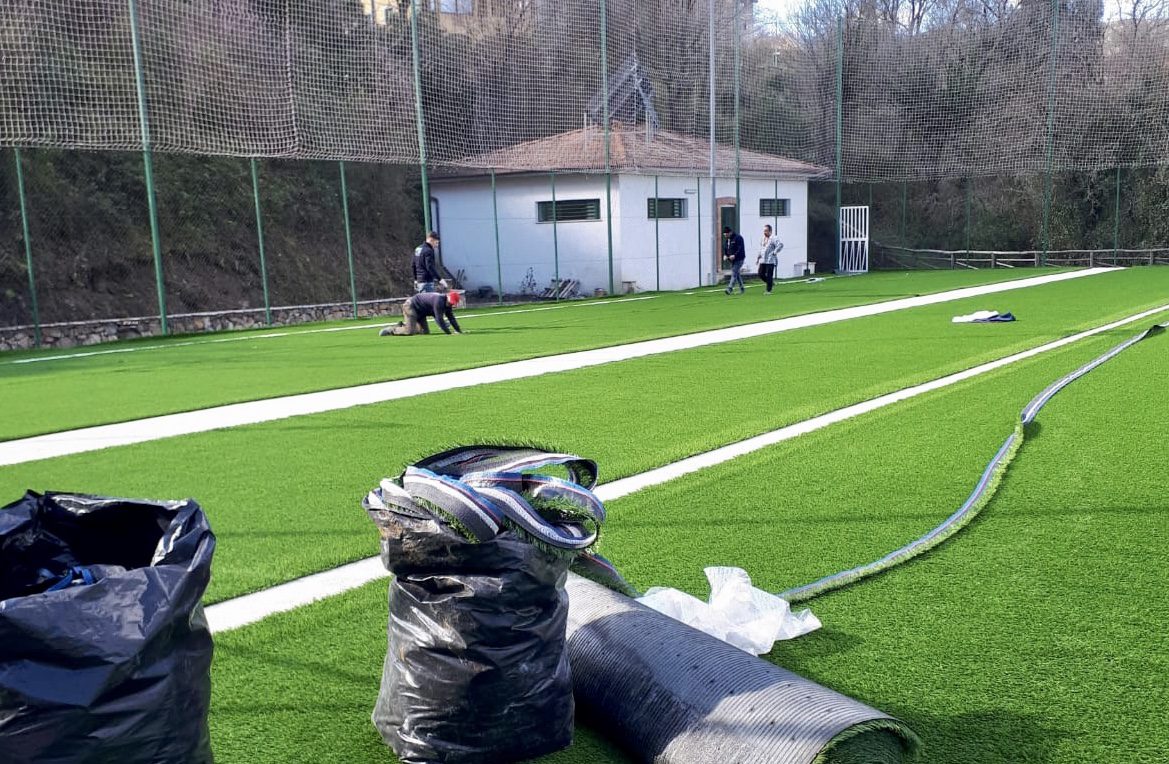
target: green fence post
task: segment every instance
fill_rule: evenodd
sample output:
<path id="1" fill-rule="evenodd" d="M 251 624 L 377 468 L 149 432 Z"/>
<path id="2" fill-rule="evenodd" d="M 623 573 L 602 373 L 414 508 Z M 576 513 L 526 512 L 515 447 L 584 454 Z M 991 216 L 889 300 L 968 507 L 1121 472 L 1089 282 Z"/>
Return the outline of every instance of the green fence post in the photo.
<path id="1" fill-rule="evenodd" d="M 660 207 L 658 199 L 659 195 L 659 178 L 656 174 L 654 177 L 654 202 L 655 244 L 655 277 L 656 287 L 655 291 L 661 291 L 660 282 Z"/>
<path id="2" fill-rule="evenodd" d="M 553 214 L 552 219 L 553 240 L 554 248 L 554 275 L 557 285 L 559 285 L 559 268 L 558 245 L 558 212 L 556 202 L 556 194 L 555 171 L 550 172 Z M 554 299 L 558 301 L 559 295 L 559 290 L 558 288 Z"/>
<path id="3" fill-rule="evenodd" d="M 609 295 L 615 294 L 613 251 L 613 236 L 611 194 L 611 137 L 608 70 L 607 63 L 607 0 L 599 0 L 600 7 L 601 65 L 604 131 L 605 161 L 606 223 L 607 227 L 609 287 Z"/>
<path id="4" fill-rule="evenodd" d="M 971 207 L 972 187 L 973 183 L 972 179 L 966 178 L 965 218 L 965 245 L 966 255 L 969 260 L 971 250 L 970 242 L 971 232 Z"/>
<path id="5" fill-rule="evenodd" d="M 250 160 L 250 166 L 256 222 L 264 304 L 266 325 L 272 325 L 269 291 L 268 275 L 266 265 L 265 243 L 258 183 L 258 172 L 256 160 L 253 156 Z"/>
<path id="6" fill-rule="evenodd" d="M 696 214 L 697 243 L 698 273 L 698 287 L 703 286 L 702 274 L 703 264 L 701 251 L 702 247 L 701 222 L 702 218 L 701 213 L 701 176 L 696 176 L 696 189 L 695 193 L 696 201 Z"/>
<path id="7" fill-rule="evenodd" d="M 1050 244 L 1050 219 L 1053 190 L 1054 117 L 1054 106 L 1056 83 L 1059 18 L 1059 0 L 1052 0 L 1052 28 L 1051 49 L 1049 57 L 1051 70 L 1049 78 L 1049 88 L 1047 108 L 1045 178 L 1042 236 L 1042 259 L 1039 265 L 1046 265 Z"/>
<path id="8" fill-rule="evenodd" d="M 353 319 L 358 317 L 357 297 L 356 293 L 354 265 L 352 245 L 346 174 L 344 161 L 339 161 L 339 170 L 346 244 Z"/>
<path id="9" fill-rule="evenodd" d="M 902 180 L 901 207 L 901 238 L 903 247 L 907 245 L 907 181 Z"/>
<path id="10" fill-rule="evenodd" d="M 499 294 L 498 301 L 501 305 L 503 301 L 501 254 L 498 213 L 496 173 L 494 167 L 491 170 L 491 183 L 492 193 L 495 248 L 497 263 L 497 281 Z"/>
<path id="11" fill-rule="evenodd" d="M 778 179 L 774 179 L 773 217 L 773 236 L 778 237 L 779 233 L 778 232 L 778 202 L 779 198 L 778 193 Z"/>
<path id="12" fill-rule="evenodd" d="M 32 309 L 34 332 L 34 345 L 39 348 L 42 344 L 42 337 L 31 247 L 30 234 L 25 187 L 23 174 L 21 153 L 19 147 L 14 147 L 14 157 L 16 170 L 18 193 L 27 270 L 31 311 Z"/>
<path id="13" fill-rule="evenodd" d="M 137 102 L 143 151 L 144 177 L 146 185 L 149 221 L 151 233 L 161 331 L 163 335 L 169 334 L 161 253 L 160 238 L 157 216 L 151 145 L 142 62 L 141 43 L 136 0 L 127 0 L 128 3 L 136 84 Z"/>
<path id="14" fill-rule="evenodd" d="M 1120 203 L 1121 197 L 1121 169 L 1118 165 L 1116 169 L 1115 198 L 1114 215 L 1114 264 L 1118 256 L 1119 240 Z"/>
<path id="15" fill-rule="evenodd" d="M 741 44 L 740 9 L 742 3 L 736 0 L 734 6 L 734 20 L 735 32 L 733 53 L 734 113 L 735 186 L 736 190 L 735 225 L 737 233 L 742 234 L 741 211 L 741 158 L 740 154 L 741 142 L 741 121 L 740 106 L 741 94 L 740 71 L 741 65 L 740 48 Z"/>
<path id="16" fill-rule="evenodd" d="M 838 16 L 837 20 L 836 95 L 835 132 L 836 142 L 836 148 L 835 227 L 835 240 L 837 271 L 841 269 L 841 237 L 840 218 L 842 202 L 842 143 L 843 121 L 843 60 L 844 20 L 843 16 Z"/>
<path id="17" fill-rule="evenodd" d="M 716 84 L 715 21 L 714 0 L 708 0 L 708 73 L 709 77 L 708 90 L 709 101 L 708 105 L 709 117 L 709 172 L 711 187 L 711 231 L 712 282 L 721 279 L 720 236 L 720 220 L 718 214 L 716 161 Z"/>
<path id="18" fill-rule="evenodd" d="M 430 203 L 425 135 L 425 123 L 422 93 L 420 55 L 418 41 L 418 29 L 417 18 L 420 8 L 418 0 L 411 0 L 410 23 L 417 134 L 418 139 L 423 203 L 424 235 L 428 235 L 431 230 Z M 439 255 L 439 262 L 441 267 L 441 255 Z"/>

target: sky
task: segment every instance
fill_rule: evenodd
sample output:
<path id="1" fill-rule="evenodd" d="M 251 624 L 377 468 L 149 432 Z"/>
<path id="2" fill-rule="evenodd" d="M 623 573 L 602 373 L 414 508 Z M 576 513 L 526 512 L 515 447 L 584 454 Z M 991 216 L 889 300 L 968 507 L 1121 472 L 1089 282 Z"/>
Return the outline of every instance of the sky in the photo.
<path id="1" fill-rule="evenodd" d="M 777 12 L 785 15 L 792 9 L 799 6 L 801 0 L 757 0 L 756 7 L 757 12 L 761 15 Z"/>

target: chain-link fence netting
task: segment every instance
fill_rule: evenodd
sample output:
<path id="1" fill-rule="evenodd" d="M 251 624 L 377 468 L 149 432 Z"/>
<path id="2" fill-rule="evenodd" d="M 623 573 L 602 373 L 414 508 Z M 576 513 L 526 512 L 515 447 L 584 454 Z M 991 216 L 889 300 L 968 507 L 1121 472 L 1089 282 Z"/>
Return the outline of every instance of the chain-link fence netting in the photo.
<path id="1" fill-rule="evenodd" d="M 160 247 L 167 312 L 174 314 L 263 308 L 263 285 L 249 164 L 248 160 L 230 157 L 205 157 L 176 154 L 158 154 L 154 162 Z"/>
<path id="2" fill-rule="evenodd" d="M 1164 245 L 1169 144 L 1169 2 L 1049 2 L 807 0 L 778 23 L 765 24 L 751 0 L 206 0 L 81 0 L 63 5 L 11 0 L 0 20 L 0 146 L 23 148 L 28 177 L 29 219 L 41 322 L 158 314 L 141 150 L 155 155 L 163 286 L 171 313 L 261 307 L 264 293 L 249 161 L 257 158 L 271 305 L 381 299 L 409 289 L 407 257 L 423 231 L 420 187 L 455 178 L 484 194 L 493 170 L 503 186 L 556 172 L 568 193 L 573 178 L 612 172 L 669 179 L 668 210 L 711 225 L 694 231 L 698 278 L 717 272 L 711 234 L 749 181 L 811 180 L 807 258 L 831 263 L 836 202 L 813 181 L 840 180 L 848 201 L 872 202 L 874 240 L 901 247 L 961 250 Z M 484 265 L 476 281 L 538 294 L 563 272 L 557 259 L 574 245 L 541 228 L 538 247 L 525 246 L 522 227 L 551 197 L 531 188 L 523 207 L 460 213 L 465 225 L 500 226 L 499 264 Z M 28 320 L 32 309 L 12 167 L 4 169 L 3 241 L 0 269 L 5 325 Z M 636 205 L 591 189 L 566 201 L 601 200 L 601 219 L 644 216 L 643 181 Z M 611 291 L 622 275 L 610 256 L 589 266 Z M 756 188 L 732 208 L 739 223 L 764 192 Z M 340 161 L 347 168 L 350 238 L 345 237 Z M 713 200 L 698 178 L 713 174 L 720 180 Z M 677 236 L 670 256 L 690 257 Z"/>
<path id="3" fill-rule="evenodd" d="M 0 242 L 4 242 L 0 248 L 0 326 L 12 326 L 33 325 L 35 316 L 32 309 L 30 288 L 19 205 L 17 179 L 15 166 L 16 152 L 4 149 L 0 154 Z"/>
<path id="4" fill-rule="evenodd" d="M 710 82 L 714 80 L 715 139 L 727 149 L 724 169 L 737 165 L 732 147 L 813 162 L 853 180 L 905 179 L 1159 165 L 1169 160 L 1169 10 L 1158 0 L 1118 4 L 1066 2 L 924 2 L 910 5 L 834 0 L 807 1 L 784 26 L 760 27 L 749 0 L 489 0 L 328 0 L 246 0 L 239 2 L 80 0 L 64 7 L 14 0 L 0 23 L 0 47 L 8 64 L 0 72 L 0 142 L 10 145 L 121 149 L 141 147 L 133 45 L 139 43 L 147 120 L 155 149 L 193 153 L 418 162 L 417 119 L 424 122 L 429 162 L 480 166 L 509 158 L 518 169 L 579 170 L 581 144 L 567 141 L 487 159 L 483 155 L 578 130 L 604 128 L 604 114 L 625 130 L 709 139 Z M 683 165 L 702 170 L 708 157 L 689 151 Z"/>
<path id="5" fill-rule="evenodd" d="M 335 161 L 313 161 L 265 160 L 259 166 L 259 196 L 264 219 L 270 299 L 273 306 L 283 306 L 351 302 L 351 297 L 345 226 L 340 183 L 340 164 Z"/>
<path id="6" fill-rule="evenodd" d="M 361 301 L 380 300 L 405 296 L 412 281 L 411 258 L 413 250 L 423 239 L 420 203 L 418 166 L 353 162 L 347 163 L 346 168 L 357 300 Z"/>
<path id="7" fill-rule="evenodd" d="M 41 323 L 158 315 L 155 273 L 141 155 L 136 153 L 57 150 L 23 151 L 24 171 L 32 257 Z"/>

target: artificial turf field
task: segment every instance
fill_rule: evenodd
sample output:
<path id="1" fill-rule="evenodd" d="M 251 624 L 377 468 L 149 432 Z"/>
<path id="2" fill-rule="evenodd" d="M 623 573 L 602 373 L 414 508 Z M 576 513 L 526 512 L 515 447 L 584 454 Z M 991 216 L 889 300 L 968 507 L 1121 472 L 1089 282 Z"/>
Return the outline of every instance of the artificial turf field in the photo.
<path id="1" fill-rule="evenodd" d="M 88 348 L 13 352 L 0 355 L 0 386 L 6 402 L 6 415 L 0 422 L 0 440 L 281 395 L 344 387 L 668 336 L 1033 276 L 1068 270 L 1047 268 L 1010 271 L 939 271 L 908 276 L 904 273 L 876 273 L 863 279 L 833 278 L 814 283 L 789 283 L 778 287 L 779 294 L 763 302 L 757 285 L 743 298 L 729 298 L 715 290 L 460 311 L 461 323 L 468 334 L 434 342 L 429 338 L 376 338 L 377 329 L 390 319 L 216 335 L 147 339 Z"/>
<path id="2" fill-rule="evenodd" d="M 1169 741 L 1158 716 L 1166 706 L 1164 637 L 1169 598 L 1163 591 L 1167 523 L 1162 461 L 1169 418 L 1162 404 L 1169 338 L 1143 342 L 1063 392 L 1044 411 L 984 516 L 940 550 L 888 574 L 810 603 L 826 628 L 776 649 L 769 659 L 907 720 L 923 737 L 930 762 L 1153 762 Z M 594 457 L 611 480 L 1169 302 L 1169 270 L 1141 269 L 555 375 L 27 464 L 0 470 L 0 487 L 14 499 L 26 487 L 165 497 L 193 495 L 204 504 L 221 543 L 208 600 L 221 599 L 376 552 L 376 535 L 357 505 L 362 493 L 408 460 L 461 440 L 536 440 Z M 704 595 L 704 565 L 741 564 L 761 586 L 775 591 L 878 556 L 931 528 L 959 504 L 1029 398 L 1047 383 L 1145 326 L 1142 322 L 612 502 L 601 548 L 637 586 L 672 585 Z M 217 637 L 212 726 L 219 761 L 392 761 L 368 720 L 384 652 L 384 582 Z M 625 760 L 596 730 L 582 729 L 574 748 L 552 759 L 575 762 Z M 847 280 L 857 295 L 869 290 L 867 278 L 900 280 L 898 295 L 935 291 L 935 274 L 885 274 Z M 1013 310 L 1017 324 L 955 327 L 948 316 L 984 307 Z M 742 312 L 776 299 L 750 293 L 736 301 L 706 297 L 730 324 L 752 319 Z M 624 315 L 591 320 L 640 340 L 642 327 Z M 319 355 L 363 331 L 312 335 Z M 213 358 L 200 361 L 209 377 L 230 376 L 234 355 L 219 368 Z M 40 431 L 70 427 L 45 404 Z M 246 396 L 275 394 L 264 378 L 252 378 Z M 71 369 L 60 390 L 83 383 L 84 373 Z M 33 364 L 47 386 L 52 364 Z M 168 398 L 187 408 L 180 388 Z M 603 309 L 641 309 L 648 301 Z M 821 309 L 812 296 L 801 312 Z M 511 314 L 517 325 L 534 314 Z"/>

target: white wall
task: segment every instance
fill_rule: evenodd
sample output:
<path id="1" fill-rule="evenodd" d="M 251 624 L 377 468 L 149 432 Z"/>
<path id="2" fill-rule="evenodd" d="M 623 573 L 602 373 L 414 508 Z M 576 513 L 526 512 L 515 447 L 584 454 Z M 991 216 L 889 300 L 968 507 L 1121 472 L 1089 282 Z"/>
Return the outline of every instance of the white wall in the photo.
<path id="1" fill-rule="evenodd" d="M 561 279 L 574 278 L 581 282 L 581 292 L 591 294 L 595 288 L 608 288 L 608 252 L 604 176 L 556 175 L 556 200 L 600 198 L 601 221 L 559 222 L 555 227 L 557 246 L 553 246 L 553 223 L 537 223 L 537 202 L 552 200 L 550 179 L 547 175 L 524 177 L 497 176 L 497 196 L 499 215 L 500 258 L 505 293 L 518 294 L 529 267 L 535 279 L 538 293 L 548 287 L 556 272 L 557 258 Z M 470 290 L 484 284 L 497 288 L 497 267 L 490 178 L 435 181 L 431 187 L 432 196 L 439 199 L 443 262 L 452 273 L 461 268 L 466 271 L 465 284 Z M 614 180 L 612 196 L 615 212 L 618 202 L 617 184 Z M 614 226 L 614 249 L 618 247 L 620 230 Z M 615 278 L 619 288 L 620 277 L 615 265 Z"/>
<path id="2" fill-rule="evenodd" d="M 712 227 L 719 213 L 711 208 L 709 178 L 659 176 L 658 197 L 686 198 L 686 218 L 658 221 L 656 259 L 654 221 L 647 216 L 647 200 L 655 195 L 653 176 L 615 175 L 612 186 L 614 263 L 613 278 L 616 291 L 622 291 L 622 281 L 634 281 L 638 290 L 653 290 L 659 287 L 664 290 L 687 289 L 708 281 L 719 264 L 711 252 Z M 506 293 L 518 293 L 530 267 L 539 293 L 548 286 L 555 273 L 552 223 L 537 223 L 537 202 L 553 198 L 548 175 L 524 177 L 497 176 L 497 190 L 503 288 Z M 431 194 L 438 199 L 443 261 L 452 272 L 465 269 L 465 285 L 471 289 L 483 285 L 498 286 L 490 178 L 434 181 Z M 580 280 L 583 295 L 609 286 L 609 275 L 604 176 L 556 175 L 556 199 L 600 199 L 601 221 L 562 222 L 555 225 L 560 277 Z M 777 235 L 784 244 L 777 275 L 790 278 L 795 264 L 807 258 L 807 182 L 779 181 L 779 198 L 791 199 L 789 217 L 759 218 L 759 199 L 775 196 L 775 181 L 744 178 L 741 182 L 741 219 L 747 247 L 747 271 L 753 270 L 763 223 L 777 224 Z M 734 178 L 721 178 L 716 186 L 719 196 L 734 196 Z"/>
<path id="3" fill-rule="evenodd" d="M 795 264 L 805 262 L 808 258 L 808 205 L 806 181 L 778 181 L 778 198 L 790 200 L 788 217 L 760 217 L 760 198 L 776 198 L 776 181 L 760 179 L 742 179 L 740 185 L 741 208 L 740 212 L 741 230 L 746 245 L 747 257 L 745 271 L 754 272 L 764 224 L 771 224 L 784 247 L 780 254 L 776 273 L 778 278 L 789 278 L 795 275 Z M 720 182 L 718 186 L 719 195 L 734 196 L 734 178 Z"/>
<path id="4" fill-rule="evenodd" d="M 699 245 L 698 190 L 698 178 L 659 176 L 658 181 L 658 198 L 685 198 L 685 217 L 680 219 L 664 218 L 657 222 L 657 235 L 655 240 L 655 221 L 648 217 L 647 201 L 654 197 L 654 178 L 650 176 L 622 175 L 620 179 L 620 207 L 615 212 L 615 219 L 619 219 L 621 231 L 621 247 L 615 251 L 615 258 L 619 258 L 622 280 L 635 281 L 638 290 L 657 290 L 660 276 L 660 290 L 675 290 L 691 288 L 703 281 L 710 270 L 708 261 L 711 244 L 708 213 L 709 207 L 709 183 L 703 184 L 708 197 L 702 199 L 702 260 L 700 264 L 697 249 Z"/>

